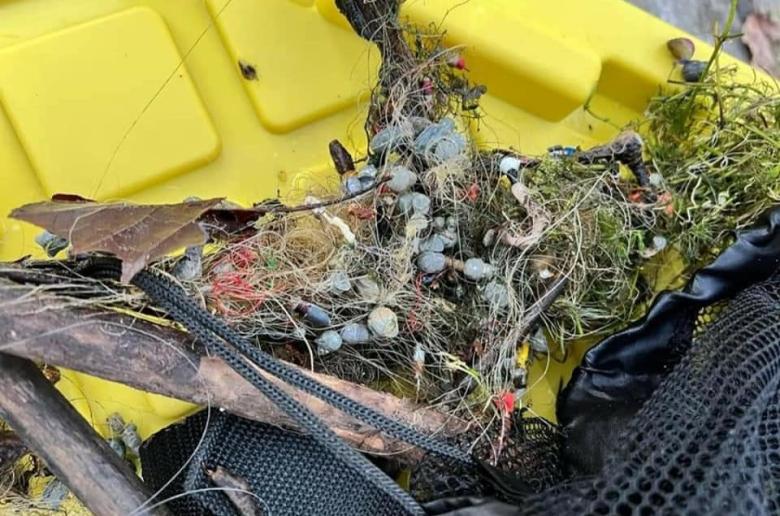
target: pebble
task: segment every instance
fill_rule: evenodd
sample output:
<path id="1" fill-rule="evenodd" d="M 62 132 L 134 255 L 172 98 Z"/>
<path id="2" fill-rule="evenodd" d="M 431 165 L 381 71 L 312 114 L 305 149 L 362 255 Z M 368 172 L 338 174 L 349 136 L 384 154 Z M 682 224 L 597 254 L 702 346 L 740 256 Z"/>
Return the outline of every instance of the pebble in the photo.
<path id="1" fill-rule="evenodd" d="M 198 279 L 202 276 L 202 258 L 203 246 L 191 246 L 186 248 L 185 252 L 173 267 L 172 272 L 173 276 L 182 281 L 192 281 Z"/>
<path id="2" fill-rule="evenodd" d="M 391 169 L 390 174 L 391 179 L 386 184 L 389 189 L 397 193 L 402 193 L 407 191 L 413 187 L 416 183 L 418 178 L 412 171 L 405 167 L 401 166 L 396 166 Z"/>
<path id="3" fill-rule="evenodd" d="M 693 56 L 695 52 L 695 44 L 691 39 L 683 37 L 671 39 L 667 42 L 667 47 L 672 55 L 679 61 L 683 61 L 690 60 Z"/>
<path id="4" fill-rule="evenodd" d="M 463 271 L 464 275 L 469 279 L 476 281 L 489 278 L 495 273 L 495 268 L 491 265 L 478 258 L 471 258 L 465 261 Z"/>
<path id="5" fill-rule="evenodd" d="M 377 168 L 373 165 L 367 165 L 358 172 L 357 177 L 360 181 L 363 187 L 366 188 L 375 182 L 378 172 Z"/>
<path id="6" fill-rule="evenodd" d="M 407 192 L 398 197 L 397 204 L 398 210 L 403 214 L 408 216 L 415 214 L 427 215 L 430 213 L 431 205 L 430 199 L 425 195 L 418 192 Z"/>
<path id="7" fill-rule="evenodd" d="M 417 266 L 423 273 L 430 274 L 438 273 L 442 271 L 446 268 L 446 258 L 442 253 L 434 252 L 422 252 L 417 259 Z"/>
<path id="8" fill-rule="evenodd" d="M 682 73 L 683 77 L 686 82 L 699 82 L 702 78 L 708 63 L 704 61 L 691 60 L 685 62 L 682 69 Z"/>
<path id="9" fill-rule="evenodd" d="M 445 246 L 444 241 L 440 235 L 434 234 L 425 240 L 421 242 L 419 248 L 420 252 L 430 252 L 443 253 Z"/>
<path id="10" fill-rule="evenodd" d="M 399 327 L 396 314 L 390 309 L 381 305 L 370 312 L 368 319 L 368 327 L 376 336 L 389 339 L 396 337 L 399 333 Z"/>
<path id="11" fill-rule="evenodd" d="M 456 230 L 452 228 L 448 228 L 437 235 L 442 239 L 445 249 L 449 249 L 454 247 L 458 241 L 458 235 Z"/>
<path id="12" fill-rule="evenodd" d="M 396 125 L 390 125 L 382 129 L 374 135 L 369 144 L 370 151 L 375 154 L 380 153 L 384 153 L 395 150 L 411 140 L 414 134 L 412 125 L 407 123 Z"/>
<path id="13" fill-rule="evenodd" d="M 339 270 L 332 272 L 328 280 L 329 290 L 334 293 L 341 294 L 348 292 L 352 286 L 348 274 L 342 270 Z"/>
<path id="14" fill-rule="evenodd" d="M 450 118 L 443 118 L 442 120 L 427 127 L 421 131 L 415 139 L 414 144 L 415 151 L 423 157 L 428 162 L 434 164 L 439 164 L 451 159 L 465 151 L 467 143 L 464 137 L 456 130 L 454 121 Z"/>
<path id="15" fill-rule="evenodd" d="M 349 195 L 358 193 L 366 188 L 366 186 L 362 180 L 354 176 L 350 176 L 342 183 L 342 187 L 345 194 Z"/>
<path id="16" fill-rule="evenodd" d="M 371 279 L 366 277 L 354 279 L 354 285 L 359 295 L 364 301 L 371 302 L 377 302 L 380 296 L 381 292 L 378 283 Z"/>
<path id="17" fill-rule="evenodd" d="M 352 345 L 361 344 L 365 344 L 369 342 L 370 338 L 369 330 L 365 325 L 358 323 L 352 323 L 343 327 L 340 332 L 340 336 L 344 343 Z"/>
<path id="18" fill-rule="evenodd" d="M 508 290 L 505 285 L 504 285 L 494 280 L 485 285 L 482 295 L 483 299 L 490 304 L 492 308 L 499 310 L 505 308 L 509 305 L 509 297 Z"/>
<path id="19" fill-rule="evenodd" d="M 302 303 L 297 307 L 304 319 L 309 325 L 315 328 L 323 328 L 331 325 L 331 321 L 330 316 L 327 311 L 317 305 L 310 303 Z"/>
<path id="20" fill-rule="evenodd" d="M 336 351 L 340 349 L 343 343 L 341 335 L 337 332 L 333 330 L 327 330 L 320 335 L 315 341 L 317 345 L 319 355 L 322 356 Z"/>
<path id="21" fill-rule="evenodd" d="M 406 229 L 407 235 L 415 235 L 420 233 L 424 231 L 428 228 L 429 224 L 429 220 L 427 216 L 420 214 L 413 214 L 409 219 L 406 225 Z"/>

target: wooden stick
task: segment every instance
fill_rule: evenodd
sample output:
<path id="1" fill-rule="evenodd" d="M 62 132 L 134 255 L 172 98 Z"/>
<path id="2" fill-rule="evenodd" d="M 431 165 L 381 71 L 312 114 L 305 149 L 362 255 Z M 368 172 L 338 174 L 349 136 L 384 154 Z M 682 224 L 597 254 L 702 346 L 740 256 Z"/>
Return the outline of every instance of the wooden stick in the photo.
<path id="1" fill-rule="evenodd" d="M 203 405 L 210 403 L 247 418 L 268 423 L 294 426 L 276 407 L 220 359 L 198 356 L 191 352 L 191 343 L 185 334 L 124 315 L 71 308 L 55 308 L 62 298 L 37 296 L 33 288 L 0 281 L 0 351 L 14 355 L 68 368 L 132 386 L 144 390 Z M 328 376 L 304 371 L 317 380 L 340 392 L 397 420 L 410 425 L 425 433 L 452 436 L 466 430 L 463 422 L 390 395 Z M 396 454 L 405 459 L 414 460 L 419 456 L 419 451 L 381 434 L 324 403 L 285 384 L 276 383 L 302 402 L 340 436 L 363 451 L 378 454 Z"/>
<path id="2" fill-rule="evenodd" d="M 151 495 L 131 469 L 86 422 L 30 361 L 0 353 L 0 413 L 26 444 L 45 460 L 52 472 L 95 514 L 129 514 L 146 502 Z M 155 510 L 152 514 L 165 514 L 164 510 Z"/>

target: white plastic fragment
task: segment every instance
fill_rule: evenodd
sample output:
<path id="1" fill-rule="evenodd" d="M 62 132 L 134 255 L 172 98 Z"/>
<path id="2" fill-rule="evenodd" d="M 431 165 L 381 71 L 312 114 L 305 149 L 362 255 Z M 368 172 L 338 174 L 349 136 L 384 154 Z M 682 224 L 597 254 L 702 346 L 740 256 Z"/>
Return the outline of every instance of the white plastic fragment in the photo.
<path id="1" fill-rule="evenodd" d="M 502 174 L 506 175 L 510 175 L 514 172 L 515 173 L 519 170 L 522 164 L 521 160 L 513 156 L 506 156 L 502 158 L 499 164 L 499 169 Z"/>
<path id="2" fill-rule="evenodd" d="M 323 206 L 312 210 L 315 215 L 323 220 L 339 229 L 345 240 L 350 246 L 354 246 L 356 242 L 356 237 L 350 228 L 341 218 L 332 215 L 327 212 Z M 305 203 L 308 205 L 320 204 L 320 200 L 312 196 L 306 196 Z"/>
<path id="3" fill-rule="evenodd" d="M 665 249 L 668 245 L 668 241 L 665 237 L 660 235 L 655 235 L 652 240 L 652 245 L 642 250 L 640 254 L 644 258 L 650 258 L 654 256 Z"/>
<path id="4" fill-rule="evenodd" d="M 418 364 L 424 364 L 426 356 L 426 353 L 419 341 L 415 346 L 413 354 L 413 361 Z"/>
<path id="5" fill-rule="evenodd" d="M 540 270 L 538 274 L 541 280 L 546 280 L 551 278 L 555 275 L 554 274 L 550 269 L 545 267 L 541 270 Z"/>

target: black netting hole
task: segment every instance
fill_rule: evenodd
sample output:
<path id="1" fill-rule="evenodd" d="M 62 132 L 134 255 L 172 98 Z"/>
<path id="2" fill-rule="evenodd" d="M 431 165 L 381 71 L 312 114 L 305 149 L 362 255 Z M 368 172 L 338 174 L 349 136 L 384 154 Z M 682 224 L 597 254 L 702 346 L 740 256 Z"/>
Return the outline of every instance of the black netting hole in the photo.
<path id="1" fill-rule="evenodd" d="M 659 486 L 660 490 L 666 493 L 670 494 L 674 492 L 674 486 L 672 482 L 668 480 L 664 479 L 659 482 Z"/>

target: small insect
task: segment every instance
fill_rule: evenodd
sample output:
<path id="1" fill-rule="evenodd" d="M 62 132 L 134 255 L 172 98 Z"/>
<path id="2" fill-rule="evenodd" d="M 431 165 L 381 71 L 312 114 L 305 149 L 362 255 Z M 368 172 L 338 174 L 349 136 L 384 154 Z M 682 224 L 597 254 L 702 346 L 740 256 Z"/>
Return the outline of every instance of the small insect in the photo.
<path id="1" fill-rule="evenodd" d="M 472 88 L 464 88 L 461 92 L 461 97 L 462 109 L 466 111 L 472 111 L 478 109 L 481 97 L 487 93 L 487 87 L 484 85 L 478 85 Z"/>
<path id="2" fill-rule="evenodd" d="M 142 441 L 138 432 L 137 426 L 133 423 L 125 423 L 121 415 L 114 413 L 107 418 L 107 424 L 112 434 L 112 438 L 119 438 L 127 450 L 131 451 L 134 455 L 138 456 Z"/>
<path id="3" fill-rule="evenodd" d="M 60 380 L 61 376 L 60 370 L 53 366 L 47 365 L 49 364 L 44 364 L 41 369 L 43 374 L 52 384 L 56 384 Z"/>
<path id="4" fill-rule="evenodd" d="M 340 175 L 343 175 L 355 171 L 355 167 L 353 159 L 351 155 L 343 145 L 336 139 L 333 139 L 329 144 L 329 152 L 336 169 Z"/>
<path id="5" fill-rule="evenodd" d="M 254 81 L 258 80 L 258 74 L 255 66 L 242 60 L 238 60 L 238 65 L 241 73 L 244 79 Z"/>

